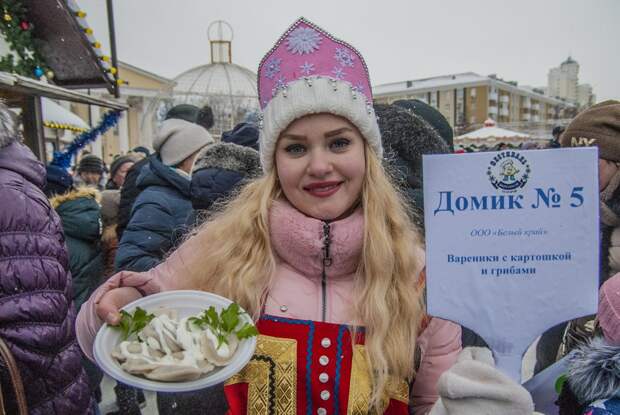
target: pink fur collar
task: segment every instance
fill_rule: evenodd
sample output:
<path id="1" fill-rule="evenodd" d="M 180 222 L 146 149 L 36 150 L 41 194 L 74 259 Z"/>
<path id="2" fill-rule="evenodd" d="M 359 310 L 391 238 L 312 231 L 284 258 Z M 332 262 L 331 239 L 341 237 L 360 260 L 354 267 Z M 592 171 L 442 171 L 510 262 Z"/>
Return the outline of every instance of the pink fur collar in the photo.
<path id="1" fill-rule="evenodd" d="M 306 216 L 284 200 L 279 200 L 274 202 L 270 211 L 270 233 L 272 246 L 279 258 L 306 276 L 321 278 L 323 266 L 324 222 L 320 220 Z M 331 238 L 330 249 L 331 265 L 326 270 L 330 278 L 350 275 L 356 271 L 362 251 L 364 219 L 362 209 L 358 208 L 349 216 L 341 220 L 330 223 L 330 234 Z"/>

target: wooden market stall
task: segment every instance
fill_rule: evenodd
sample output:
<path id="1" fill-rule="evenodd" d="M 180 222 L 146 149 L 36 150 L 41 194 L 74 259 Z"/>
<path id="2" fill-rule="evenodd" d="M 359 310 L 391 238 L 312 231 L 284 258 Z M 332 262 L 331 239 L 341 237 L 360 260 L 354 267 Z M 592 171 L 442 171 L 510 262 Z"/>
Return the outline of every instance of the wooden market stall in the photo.
<path id="1" fill-rule="evenodd" d="M 21 113 L 25 142 L 43 162 L 46 157 L 41 98 L 46 97 L 52 99 L 99 106 L 119 111 L 127 109 L 127 105 L 114 101 L 97 98 L 76 90 L 86 90 L 104 88 L 118 97 L 118 85 L 121 81 L 117 77 L 117 71 L 113 64 L 117 58 L 106 56 L 102 53 L 100 43 L 94 38 L 92 30 L 85 19 L 86 15 L 74 0 L 6 0 L 2 22 L 4 36 L 11 49 L 8 55 L 13 55 L 7 65 L 13 70 L 0 73 L 0 98 Z M 109 16 L 111 35 L 114 31 L 112 16 Z M 111 0 L 108 0 L 108 12 L 111 13 Z M 115 53 L 115 44 L 111 49 Z"/>

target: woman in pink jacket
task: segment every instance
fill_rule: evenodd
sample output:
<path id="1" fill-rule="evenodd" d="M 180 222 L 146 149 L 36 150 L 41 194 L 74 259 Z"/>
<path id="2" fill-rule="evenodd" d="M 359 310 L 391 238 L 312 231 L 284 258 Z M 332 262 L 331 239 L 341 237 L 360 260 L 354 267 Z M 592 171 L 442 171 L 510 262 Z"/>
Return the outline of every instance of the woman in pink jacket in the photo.
<path id="1" fill-rule="evenodd" d="M 373 108 L 370 82 L 364 60 L 355 49 L 301 18 L 284 34 L 259 65 L 259 97 L 264 116 L 261 125 L 260 157 L 266 175 L 246 186 L 242 193 L 159 266 L 146 273 L 121 272 L 104 284 L 82 308 L 78 320 L 79 341 L 84 351 L 91 356 L 94 337 L 103 320 L 116 324 L 120 307 L 141 296 L 173 289 L 199 289 L 219 294 L 237 302 L 255 317 L 260 334 L 255 356 L 245 368 L 226 383 L 225 390 L 231 414 L 271 412 L 319 414 L 367 413 L 372 407 L 385 414 L 407 414 L 410 403 L 416 414 L 427 413 L 437 399 L 437 378 L 455 362 L 460 348 L 460 326 L 425 315 L 423 299 L 423 243 L 419 233 L 409 220 L 403 202 L 382 169 L 383 148 Z"/>

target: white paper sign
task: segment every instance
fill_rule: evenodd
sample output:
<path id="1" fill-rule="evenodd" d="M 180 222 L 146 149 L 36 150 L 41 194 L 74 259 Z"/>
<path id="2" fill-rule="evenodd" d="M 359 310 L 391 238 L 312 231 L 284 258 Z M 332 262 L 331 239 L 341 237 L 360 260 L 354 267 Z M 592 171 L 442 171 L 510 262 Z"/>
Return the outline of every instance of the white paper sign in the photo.
<path id="1" fill-rule="evenodd" d="M 557 323 L 595 313 L 597 309 L 599 268 L 599 243 L 598 153 L 596 148 L 522 151 L 513 150 L 462 155 L 428 155 L 423 157 L 424 179 L 424 200 L 426 235 L 427 298 L 429 314 L 456 322 L 473 330 L 484 339 L 492 350 L 498 367 L 505 373 L 520 382 L 522 356 L 536 337 Z"/>

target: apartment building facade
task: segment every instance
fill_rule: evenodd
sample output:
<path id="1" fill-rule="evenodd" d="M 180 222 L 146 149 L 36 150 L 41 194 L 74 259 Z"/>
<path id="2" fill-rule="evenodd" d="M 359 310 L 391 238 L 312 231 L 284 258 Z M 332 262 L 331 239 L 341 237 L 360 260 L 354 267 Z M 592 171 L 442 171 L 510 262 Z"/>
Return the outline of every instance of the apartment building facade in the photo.
<path id="1" fill-rule="evenodd" d="M 419 99 L 438 109 L 446 118 L 453 128 L 462 128 L 473 125 L 483 124 L 486 119 L 490 118 L 500 123 L 520 122 L 525 123 L 545 122 L 563 117 L 567 104 L 563 101 L 546 96 L 532 89 L 522 87 L 488 76 L 482 76 L 471 72 L 378 85 L 373 87 L 374 102 L 389 104 L 402 99 Z"/>

